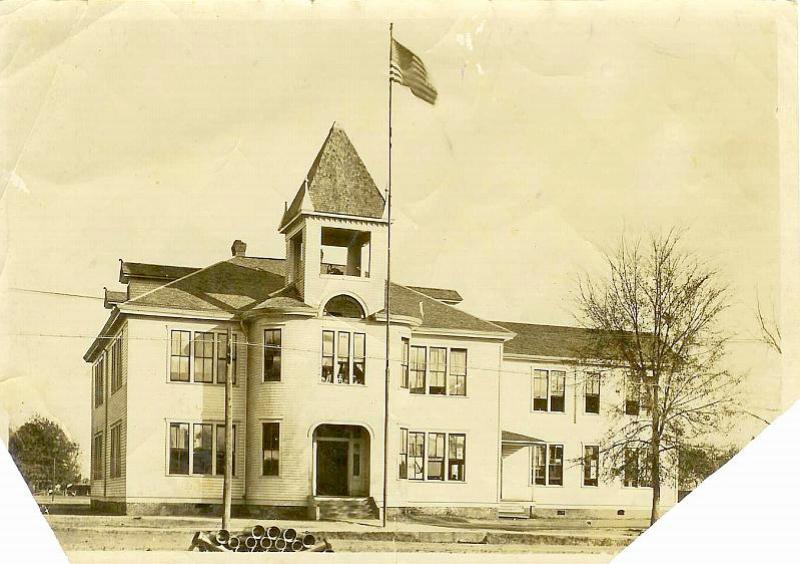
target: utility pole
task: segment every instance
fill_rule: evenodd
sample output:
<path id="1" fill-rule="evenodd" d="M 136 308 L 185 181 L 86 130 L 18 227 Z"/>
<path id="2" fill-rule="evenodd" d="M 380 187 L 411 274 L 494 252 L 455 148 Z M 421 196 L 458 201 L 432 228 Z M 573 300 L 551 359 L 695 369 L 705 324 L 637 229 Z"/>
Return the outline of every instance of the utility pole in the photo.
<path id="1" fill-rule="evenodd" d="M 222 529 L 229 530 L 231 514 L 233 454 L 232 390 L 233 368 L 232 330 L 229 326 L 227 330 L 226 347 L 226 369 L 225 392 L 225 407 L 224 411 L 225 421 L 225 463 L 223 483 L 223 506 Z"/>

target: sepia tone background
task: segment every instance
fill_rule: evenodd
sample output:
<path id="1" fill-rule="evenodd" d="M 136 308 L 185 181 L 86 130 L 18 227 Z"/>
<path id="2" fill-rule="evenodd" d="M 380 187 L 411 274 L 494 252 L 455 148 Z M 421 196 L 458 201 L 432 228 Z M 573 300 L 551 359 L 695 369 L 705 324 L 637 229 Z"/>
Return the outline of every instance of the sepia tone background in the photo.
<path id="1" fill-rule="evenodd" d="M 273 8 L 258 4 L 104 3 L 34 3 L 6 5 L 0 52 L 3 192 L 0 213 L 2 268 L 0 282 L 0 409 L 7 409 L 14 427 L 36 412 L 58 419 L 82 446 L 84 473 L 88 473 L 90 376 L 81 356 L 106 318 L 101 287 L 116 288 L 119 259 L 200 267 L 224 258 L 233 239 L 241 238 L 255 256 L 283 256 L 284 244 L 276 231 L 285 201 L 293 196 L 333 120 L 342 124 L 380 187 L 386 187 L 388 21 L 395 21 L 395 37 L 423 57 L 440 95 L 433 109 L 404 91 L 395 96 L 393 172 L 393 278 L 400 282 L 458 289 L 465 309 L 488 319 L 575 325 L 573 301 L 578 272 L 603 269 L 602 252 L 613 248 L 624 231 L 632 238 L 651 229 L 687 228 L 686 243 L 716 266 L 734 293 L 734 303 L 724 316 L 724 327 L 734 335 L 727 366 L 747 375 L 746 397 L 751 412 L 770 421 L 781 411 L 781 360 L 757 339 L 756 299 L 779 316 L 781 305 L 781 170 L 779 123 L 796 110 L 794 97 L 782 98 L 781 12 L 775 5 L 750 3 L 696 6 L 568 3 L 466 3 L 443 10 L 426 3 L 391 9 L 385 4 L 315 6 L 299 3 Z M 764 427 L 756 417 L 743 418 L 732 439 L 743 444 Z"/>

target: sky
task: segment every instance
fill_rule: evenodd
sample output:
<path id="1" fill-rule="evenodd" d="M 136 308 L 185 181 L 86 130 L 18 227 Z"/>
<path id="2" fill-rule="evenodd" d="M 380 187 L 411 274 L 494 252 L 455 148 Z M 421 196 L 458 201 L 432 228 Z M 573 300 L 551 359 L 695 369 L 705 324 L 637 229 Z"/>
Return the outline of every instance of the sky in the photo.
<path id="1" fill-rule="evenodd" d="M 344 128 L 381 189 L 387 185 L 388 22 L 394 21 L 395 38 L 422 57 L 440 96 L 433 108 L 396 86 L 393 110 L 393 278 L 401 283 L 458 289 L 465 310 L 488 319 L 574 325 L 576 276 L 583 271 L 602 272 L 603 253 L 612 250 L 623 233 L 632 238 L 676 227 L 685 228 L 685 245 L 717 267 L 734 300 L 720 322 L 735 336 L 728 361 L 731 368 L 747 375 L 748 402 L 759 417 L 774 418 L 780 390 L 780 360 L 756 340 L 755 299 L 779 311 L 781 264 L 779 126 L 787 110 L 781 97 L 780 5 L 763 3 L 685 4 L 466 2 L 443 9 L 434 4 L 284 3 L 64 2 L 4 3 L 0 37 L 0 165 L 2 169 L 0 225 L 0 403 L 16 427 L 36 411 L 59 420 L 82 446 L 84 470 L 89 465 L 90 370 L 81 358 L 108 315 L 100 299 L 103 287 L 118 289 L 118 259 L 201 267 L 225 258 L 234 239 L 247 241 L 249 255 L 283 257 L 285 243 L 276 230 L 286 201 L 292 199 L 334 120 Z M 754 418 L 742 421 L 736 440 L 750 439 L 763 425 Z M 94 296 L 87 298 L 39 293 L 35 291 Z"/>

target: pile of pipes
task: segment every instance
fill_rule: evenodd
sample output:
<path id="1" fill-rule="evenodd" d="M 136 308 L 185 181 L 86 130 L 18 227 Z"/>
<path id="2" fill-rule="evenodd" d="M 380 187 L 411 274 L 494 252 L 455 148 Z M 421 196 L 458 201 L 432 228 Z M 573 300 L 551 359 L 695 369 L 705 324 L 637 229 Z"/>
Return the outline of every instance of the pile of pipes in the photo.
<path id="1" fill-rule="evenodd" d="M 276 526 L 267 526 L 257 525 L 239 535 L 223 529 L 212 532 L 196 532 L 189 549 L 204 552 L 333 552 L 329 543 L 322 538 L 319 542 L 313 534 L 307 532 L 298 534 L 296 530 L 291 528 L 281 529 Z"/>

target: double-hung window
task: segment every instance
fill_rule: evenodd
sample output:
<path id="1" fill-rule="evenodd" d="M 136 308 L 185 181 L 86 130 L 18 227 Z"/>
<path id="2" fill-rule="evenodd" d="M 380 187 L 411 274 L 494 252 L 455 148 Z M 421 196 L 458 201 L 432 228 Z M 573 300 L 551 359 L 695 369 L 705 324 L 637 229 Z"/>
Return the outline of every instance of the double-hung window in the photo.
<path id="1" fill-rule="evenodd" d="M 452 396 L 466 396 L 467 364 L 467 349 L 450 349 L 450 369 L 448 389 L 448 394 Z"/>
<path id="2" fill-rule="evenodd" d="M 216 333 L 216 381 L 220 384 L 225 384 L 227 377 L 227 357 L 228 353 L 227 346 L 227 333 Z M 237 336 L 232 333 L 231 346 L 231 360 L 232 384 L 236 385 L 237 363 Z"/>
<path id="3" fill-rule="evenodd" d="M 171 337 L 170 364 L 170 381 L 185 382 L 189 382 L 190 349 L 191 335 L 191 331 L 175 330 L 171 330 Z"/>
<path id="4" fill-rule="evenodd" d="M 425 432 L 408 432 L 408 479 L 413 480 L 424 480 L 424 463 L 425 441 Z"/>
<path id="5" fill-rule="evenodd" d="M 169 430 L 170 436 L 169 453 L 169 474 L 189 474 L 189 423 L 170 423 Z"/>
<path id="6" fill-rule="evenodd" d="M 400 428 L 401 433 L 400 442 L 398 475 L 400 479 L 404 479 L 408 478 L 408 429 L 404 428 Z"/>
<path id="7" fill-rule="evenodd" d="M 216 457 L 216 462 L 215 475 L 224 475 L 225 465 L 225 443 L 226 436 L 224 424 L 216 424 L 216 447 L 215 451 Z M 236 427 L 234 426 L 232 430 L 232 475 L 235 475 L 236 465 Z"/>
<path id="8" fill-rule="evenodd" d="M 110 390 L 112 394 L 122 386 L 122 339 L 121 335 L 114 339 L 110 350 L 111 356 L 111 360 L 110 364 L 111 370 L 111 375 Z"/>
<path id="9" fill-rule="evenodd" d="M 110 428 L 110 478 L 116 478 L 121 477 L 121 423 L 117 423 Z"/>
<path id="10" fill-rule="evenodd" d="M 532 470 L 531 475 L 532 483 L 538 485 L 542 485 L 563 486 L 564 447 L 560 444 L 534 444 L 532 451 Z"/>
<path id="11" fill-rule="evenodd" d="M 195 332 L 194 337 L 194 382 L 213 383 L 214 355 L 214 334 L 210 332 Z"/>
<path id="12" fill-rule="evenodd" d="M 334 379 L 334 347 L 335 331 L 322 331 L 322 382 L 333 383 Z"/>
<path id="13" fill-rule="evenodd" d="M 427 461 L 427 479 L 430 480 L 444 481 L 445 475 L 445 433 L 429 433 L 428 438 Z"/>
<path id="14" fill-rule="evenodd" d="M 409 349 L 410 345 L 410 340 L 407 338 L 402 338 L 401 343 L 402 353 L 401 360 L 401 388 L 409 388 L 409 357 L 410 353 Z"/>
<path id="15" fill-rule="evenodd" d="M 263 381 L 281 381 L 281 329 L 265 329 L 264 334 L 264 364 Z"/>
<path id="16" fill-rule="evenodd" d="M 279 476 L 280 446 L 280 422 L 262 422 L 262 475 L 267 476 Z"/>
<path id="17" fill-rule="evenodd" d="M 429 379 L 428 393 L 432 395 L 445 395 L 446 391 L 447 361 L 447 348 L 430 347 Z"/>
<path id="18" fill-rule="evenodd" d="M 598 486 L 599 474 L 599 446 L 595 445 L 584 445 L 583 468 L 583 486 Z"/>
<path id="19" fill-rule="evenodd" d="M 101 431 L 94 435 L 92 446 L 93 447 L 92 458 L 92 479 L 103 479 L 104 475 L 104 459 L 103 432 Z"/>
<path id="20" fill-rule="evenodd" d="M 207 423 L 195 423 L 193 426 L 193 444 L 192 467 L 192 474 L 208 475 L 212 474 L 212 456 L 213 424 Z"/>
<path id="21" fill-rule="evenodd" d="M 535 369 L 533 375 L 533 382 L 532 405 L 533 411 L 565 412 L 565 383 L 566 375 L 565 371 L 559 370 L 551 370 Z"/>
<path id="22" fill-rule="evenodd" d="M 93 368 L 94 386 L 94 406 L 98 407 L 102 405 L 104 401 L 104 389 L 105 367 L 105 358 L 102 354 L 100 358 L 95 364 Z"/>
<path id="23" fill-rule="evenodd" d="M 448 481 L 459 481 L 463 482 L 465 479 L 465 443 L 466 436 L 463 434 L 449 434 L 448 437 Z"/>
<path id="24" fill-rule="evenodd" d="M 638 416 L 642 409 L 642 401 L 644 394 L 644 384 L 643 380 L 640 376 L 633 374 L 627 374 L 625 381 L 625 415 L 631 415 Z"/>
<path id="25" fill-rule="evenodd" d="M 648 474 L 649 467 L 648 460 L 648 449 L 645 447 L 625 447 L 623 454 L 623 485 L 626 487 L 649 487 L 650 482 Z"/>
<path id="26" fill-rule="evenodd" d="M 361 385 L 365 384 L 366 349 L 366 335 L 363 333 L 353 333 L 353 353 L 352 376 L 352 383 Z"/>
<path id="27" fill-rule="evenodd" d="M 584 409 L 584 413 L 599 414 L 600 410 L 600 373 L 587 373 L 585 376 Z"/>
<path id="28" fill-rule="evenodd" d="M 411 357 L 410 362 L 410 374 L 409 391 L 412 393 L 421 394 L 425 394 L 426 367 L 427 361 L 427 351 L 426 347 L 418 346 L 410 346 Z"/>
<path id="29" fill-rule="evenodd" d="M 338 332 L 337 355 L 337 369 L 336 382 L 342 384 L 350 384 L 350 333 L 346 332 Z"/>

